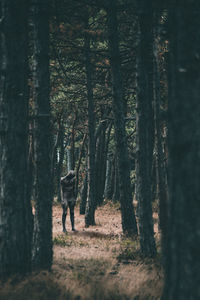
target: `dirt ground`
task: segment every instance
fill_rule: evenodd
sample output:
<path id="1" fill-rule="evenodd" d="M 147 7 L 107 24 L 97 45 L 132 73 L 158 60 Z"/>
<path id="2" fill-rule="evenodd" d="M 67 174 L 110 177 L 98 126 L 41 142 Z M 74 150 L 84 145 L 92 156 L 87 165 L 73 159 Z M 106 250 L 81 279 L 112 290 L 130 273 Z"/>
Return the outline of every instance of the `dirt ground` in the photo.
<path id="1" fill-rule="evenodd" d="M 68 214 L 67 219 L 67 225 L 68 233 L 63 233 L 61 221 L 62 211 L 60 205 L 54 205 L 53 210 L 53 230 L 54 254 L 52 272 L 43 271 L 32 274 L 22 279 L 13 277 L 5 284 L 0 286 L 0 300 L 85 300 L 157 300 L 161 297 L 163 282 L 163 274 L 160 262 L 159 256 L 155 259 L 143 259 L 139 254 L 139 241 L 128 238 L 123 236 L 121 226 L 121 216 L 119 207 L 109 202 L 103 206 L 98 208 L 95 215 L 96 225 L 85 228 L 84 216 L 79 214 L 79 205 L 75 210 L 75 222 L 77 231 L 72 233 Z M 157 227 L 157 216 L 155 212 L 154 216 L 155 222 L 155 236 L 159 247 L 159 239 Z"/>
<path id="2" fill-rule="evenodd" d="M 95 215 L 96 225 L 85 228 L 84 216 L 79 214 L 79 207 L 77 206 L 75 212 L 75 220 L 77 232 L 72 232 L 70 224 L 69 215 L 67 217 L 67 234 L 62 233 L 61 216 L 62 212 L 60 206 L 55 206 L 53 210 L 53 227 L 54 249 L 54 258 L 53 271 L 55 275 L 64 285 L 69 287 L 73 294 L 77 295 L 82 295 L 91 294 L 91 287 L 94 293 L 100 287 L 105 291 L 115 291 L 117 295 L 125 295 L 124 297 L 128 299 L 159 299 L 162 290 L 163 278 L 161 267 L 157 260 L 143 260 L 138 255 L 139 242 L 128 239 L 123 236 L 121 226 L 121 216 L 119 208 L 108 202 L 107 204 L 97 209 Z M 157 217 L 154 213 L 155 223 L 154 228 L 156 235 L 158 239 L 157 226 Z"/>

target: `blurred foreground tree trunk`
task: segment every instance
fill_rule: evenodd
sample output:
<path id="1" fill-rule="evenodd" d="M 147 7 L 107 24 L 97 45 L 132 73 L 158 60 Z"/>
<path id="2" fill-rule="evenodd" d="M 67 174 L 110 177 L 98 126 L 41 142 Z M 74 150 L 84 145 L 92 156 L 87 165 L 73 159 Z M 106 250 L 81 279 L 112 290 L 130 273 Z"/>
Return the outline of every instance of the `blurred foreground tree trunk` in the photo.
<path id="1" fill-rule="evenodd" d="M 31 244 L 32 230 L 31 226 L 32 216 L 30 201 L 27 189 L 29 183 L 27 162 L 28 156 L 28 104 L 27 81 L 27 7 L 28 1 L 19 1 L 1 0 L 0 5 L 0 18 L 1 22 L 0 27 L 0 183 L 0 276 L 2 279 L 10 275 L 17 273 L 24 274 L 30 270 L 31 262 Z"/>
<path id="2" fill-rule="evenodd" d="M 156 253 L 153 225 L 152 206 L 152 187 L 153 179 L 152 181 L 153 159 L 154 135 L 153 101 L 153 11 L 151 3 L 145 0 L 139 2 L 138 6 L 139 14 L 139 34 L 138 65 L 138 84 L 137 107 L 137 148 L 136 171 L 136 177 L 138 204 L 140 243 L 141 251 L 144 256 L 154 256 Z"/>
<path id="3" fill-rule="evenodd" d="M 159 211 L 159 230 L 161 230 L 162 237 L 162 243 L 166 243 L 166 237 L 165 237 L 167 222 L 167 174 L 165 166 L 165 160 L 166 160 L 163 143 L 163 131 L 166 125 L 165 124 L 166 122 L 163 117 L 162 114 L 164 111 L 162 100 L 163 94 L 161 97 L 161 82 L 162 78 L 160 73 L 165 71 L 160 67 L 160 62 L 163 56 L 160 57 L 161 43 L 161 38 L 160 29 L 161 25 L 160 22 L 162 10 L 159 6 L 155 11 L 155 16 L 154 39 L 154 77 L 155 83 L 154 110 L 155 132 L 155 140 L 156 162 L 156 167 L 157 187 L 158 191 Z M 165 259 L 165 255 L 166 254 L 162 253 L 163 259 Z"/>
<path id="4" fill-rule="evenodd" d="M 177 2 L 179 6 L 171 8 L 169 16 L 170 32 L 169 101 L 169 133 L 168 138 L 169 160 L 168 172 L 169 180 L 168 227 L 168 245 L 165 253 L 167 253 L 167 260 L 165 266 L 165 286 L 162 300 L 193 300 L 200 299 L 200 289 L 199 285 L 200 279 L 200 257 L 199 253 L 200 245 L 200 207 L 199 203 L 200 187 L 199 181 L 200 175 L 200 70 L 199 66 L 200 56 L 200 18 L 199 1 L 195 0 L 192 1 L 186 0 Z"/>
<path id="5" fill-rule="evenodd" d="M 33 248 L 33 267 L 37 269 L 50 269 L 52 262 L 52 208 L 53 188 L 51 170 L 51 161 L 52 145 L 50 125 L 50 113 L 49 90 L 49 33 L 48 10 L 49 5 L 47 0 L 35 0 L 33 6 L 33 32 L 34 54 L 34 90 L 35 112 L 35 136 L 34 140 L 35 146 L 35 177 L 36 184 L 35 191 L 35 210 L 34 225 Z"/>
<path id="6" fill-rule="evenodd" d="M 133 234 L 137 234 L 137 228 L 133 205 L 133 201 L 132 197 L 130 177 L 129 162 L 128 154 L 127 141 L 125 127 L 125 123 L 123 99 L 123 92 L 121 72 L 120 57 L 118 35 L 118 27 L 117 16 L 116 1 L 112 0 L 107 4 L 107 12 L 108 32 L 109 46 L 111 69 L 112 74 L 113 92 L 113 109 L 114 119 L 115 137 L 117 157 L 118 163 L 119 177 L 120 197 L 122 220 L 122 224 L 123 232 L 131 235 Z"/>

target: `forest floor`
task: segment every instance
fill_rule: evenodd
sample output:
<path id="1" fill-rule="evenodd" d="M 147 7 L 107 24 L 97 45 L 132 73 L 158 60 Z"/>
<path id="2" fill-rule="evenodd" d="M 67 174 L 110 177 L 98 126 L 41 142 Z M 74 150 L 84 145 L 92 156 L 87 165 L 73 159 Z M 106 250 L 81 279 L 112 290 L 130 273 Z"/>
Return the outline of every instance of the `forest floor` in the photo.
<path id="1" fill-rule="evenodd" d="M 42 300 L 62 300 L 66 299 L 83 300 L 115 300 L 119 299 L 136 300 L 157 300 L 161 297 L 163 282 L 163 274 L 160 262 L 159 256 L 154 259 L 143 259 L 139 253 L 139 244 L 138 240 L 134 240 L 123 236 L 121 228 L 121 215 L 118 207 L 109 202 L 97 209 L 95 215 L 96 225 L 85 229 L 84 216 L 79 214 L 79 209 L 78 204 L 75 211 L 76 231 L 72 233 L 68 214 L 66 223 L 69 230 L 67 234 L 62 233 L 61 217 L 62 213 L 60 205 L 54 205 L 53 210 L 53 225 L 54 259 L 51 273 L 45 271 L 28 276 L 26 279 L 21 280 L 13 278 L 5 285 L 0 287 L 0 300 L 35 300 L 33 299 Z M 159 251 L 159 236 L 157 228 L 157 215 L 154 214 L 155 227 L 154 228 Z"/>

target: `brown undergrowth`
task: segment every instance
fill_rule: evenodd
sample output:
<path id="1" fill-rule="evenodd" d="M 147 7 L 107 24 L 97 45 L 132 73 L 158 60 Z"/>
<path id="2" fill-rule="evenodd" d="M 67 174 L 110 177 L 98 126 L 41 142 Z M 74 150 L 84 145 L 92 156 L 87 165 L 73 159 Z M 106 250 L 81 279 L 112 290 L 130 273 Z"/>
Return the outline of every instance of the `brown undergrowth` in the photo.
<path id="1" fill-rule="evenodd" d="M 139 253 L 139 243 L 137 239 L 135 240 L 124 237 L 121 230 L 121 221 L 120 210 L 114 205 L 109 202 L 96 210 L 96 225 L 88 228 L 84 228 L 84 216 L 79 216 L 79 207 L 77 206 L 75 214 L 77 232 L 62 233 L 61 220 L 61 206 L 55 205 L 53 209 L 53 229 L 54 251 L 54 260 L 51 272 L 42 272 L 33 274 L 28 276 L 24 279 L 12 278 L 5 284 L 0 284 L 0 300 L 14 300 L 18 299 L 23 300 L 27 299 L 32 300 L 49 300 L 54 299 L 63 300 L 67 299 L 71 300 L 125 300 L 159 300 L 162 291 L 163 279 L 163 274 L 159 259 L 143 259 Z M 159 245 L 159 238 L 157 232 L 157 221 L 155 214 L 155 228 L 156 236 Z M 67 226 L 69 229 L 69 217 L 67 217 Z"/>

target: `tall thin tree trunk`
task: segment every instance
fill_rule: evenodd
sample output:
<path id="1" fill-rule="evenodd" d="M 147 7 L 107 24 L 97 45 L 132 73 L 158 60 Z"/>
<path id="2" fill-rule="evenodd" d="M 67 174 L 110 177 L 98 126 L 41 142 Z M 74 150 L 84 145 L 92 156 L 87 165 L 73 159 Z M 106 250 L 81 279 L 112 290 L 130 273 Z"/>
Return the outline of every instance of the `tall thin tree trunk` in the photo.
<path id="1" fill-rule="evenodd" d="M 137 187 L 139 222 L 140 243 L 141 251 L 144 256 L 154 256 L 156 253 L 156 249 L 154 235 L 152 209 L 152 182 L 153 184 L 152 175 L 153 159 L 154 137 L 153 99 L 153 22 L 153 15 L 152 4 L 146 0 L 139 2 L 140 13 L 139 14 L 139 23 L 140 37 L 138 53 L 138 84 L 137 107 L 137 153 L 136 165 Z"/>
<path id="2" fill-rule="evenodd" d="M 87 169 L 85 173 L 85 178 L 84 178 L 80 194 L 80 215 L 84 215 L 86 210 L 87 197 L 88 181 L 88 174 Z"/>
<path id="3" fill-rule="evenodd" d="M 52 155 L 51 162 L 52 160 L 51 169 L 51 173 L 53 178 L 55 177 L 55 173 L 57 161 L 57 150 L 59 142 L 60 137 L 61 123 L 61 116 L 58 121 L 58 127 L 56 135 L 54 139 L 54 142 L 52 151 Z"/>
<path id="4" fill-rule="evenodd" d="M 89 33 L 85 33 L 85 63 L 87 83 L 87 87 L 88 109 L 88 182 L 87 201 L 85 219 L 85 223 L 86 227 L 90 226 L 91 225 L 95 225 L 95 211 L 96 207 L 95 194 L 95 126 L 94 103 L 93 95 L 92 76 L 92 70 L 90 48 L 90 38 L 88 34 Z"/>
<path id="5" fill-rule="evenodd" d="M 76 111 L 74 118 L 72 128 L 71 139 L 71 143 L 70 147 L 72 160 L 71 165 L 73 171 L 75 168 L 75 127 L 77 119 L 77 113 Z"/>
<path id="6" fill-rule="evenodd" d="M 165 234 L 167 230 L 166 225 L 167 227 L 167 196 L 166 175 L 164 163 L 165 158 L 164 155 L 164 151 L 162 143 L 162 130 L 161 107 L 161 101 L 160 82 L 159 57 L 159 35 L 157 29 L 158 25 L 157 23 L 154 32 L 154 67 L 155 87 L 154 108 L 155 130 L 155 137 L 156 159 L 156 167 L 158 187 L 159 211 L 159 227 L 162 232 L 162 244 L 167 243 L 166 239 Z M 158 23 L 158 16 L 155 17 Z M 164 254 L 163 257 L 165 259 Z"/>
<path id="7" fill-rule="evenodd" d="M 34 27 L 33 31 L 34 51 L 34 84 L 35 116 L 35 166 L 36 186 L 35 197 L 36 209 L 34 221 L 33 252 L 33 267 L 37 269 L 50 269 L 52 262 L 52 187 L 51 164 L 51 155 L 52 151 L 51 146 L 50 114 L 49 91 L 49 33 L 48 10 L 48 0 L 39 0 L 34 1 L 33 14 L 33 21 Z"/>
<path id="8" fill-rule="evenodd" d="M 113 190 L 112 201 L 116 203 L 116 202 L 120 201 L 120 195 L 119 180 L 119 171 L 118 167 L 117 156 L 115 152 L 114 167 L 115 168 L 114 175 L 114 185 Z"/>
<path id="9" fill-rule="evenodd" d="M 117 18 L 116 1 L 112 0 L 107 4 L 107 16 L 109 39 L 109 46 L 111 69 L 112 73 L 113 93 L 113 108 L 114 120 L 115 136 L 117 156 L 118 162 L 119 174 L 120 194 L 120 198 L 122 218 L 122 227 L 124 233 L 133 234 L 137 234 L 137 228 L 133 205 L 133 202 L 131 189 L 130 174 L 128 152 L 126 134 L 125 127 L 123 90 L 121 72 L 120 57 L 118 35 L 118 25 Z"/>
<path id="10" fill-rule="evenodd" d="M 84 148 L 87 136 L 87 134 L 84 134 L 84 136 L 82 142 L 81 148 L 80 150 L 78 162 L 76 170 L 76 181 L 75 188 L 75 192 L 76 198 L 78 194 L 79 182 L 79 170 L 81 165 L 81 161 L 84 153 Z"/>
<path id="11" fill-rule="evenodd" d="M 104 123 L 100 134 L 97 140 L 96 148 L 95 165 L 95 178 L 96 182 L 95 187 L 96 191 L 95 196 L 96 194 L 96 203 L 97 205 L 101 205 L 103 202 L 104 183 L 105 177 L 105 141 L 106 127 L 106 123 Z"/>
<path id="12" fill-rule="evenodd" d="M 169 186 L 168 217 L 168 245 L 166 250 L 167 258 L 165 266 L 165 286 L 162 300 L 193 300 L 200 299 L 200 290 L 199 286 L 200 278 L 200 257 L 199 253 L 200 245 L 200 207 L 199 203 L 200 187 L 199 181 L 200 175 L 200 84 L 200 70 L 199 66 L 200 52 L 200 18 L 199 1 L 196 0 L 192 1 L 177 1 L 176 7 L 170 8 L 169 20 L 170 26 L 170 70 L 168 118 L 169 131 L 168 138 L 169 160 L 168 170 Z"/>
<path id="13" fill-rule="evenodd" d="M 113 173 L 114 173 L 113 170 L 114 169 L 113 164 L 113 154 L 111 153 L 110 152 L 107 156 L 106 170 L 106 174 L 105 187 L 104 194 L 106 199 L 112 199 L 113 193 L 114 180 L 112 179 L 114 178 Z"/>
<path id="14" fill-rule="evenodd" d="M 56 180 L 57 182 L 57 196 L 58 202 L 61 202 L 61 197 L 60 180 L 62 172 L 63 163 L 64 157 L 64 125 L 62 120 L 61 125 L 59 137 L 59 160 L 57 164 Z"/>
<path id="15" fill-rule="evenodd" d="M 24 274 L 30 270 L 31 254 L 31 230 L 30 226 L 31 218 L 31 208 L 29 194 L 27 190 L 29 182 L 27 166 L 28 152 L 28 106 L 27 83 L 27 45 L 28 41 L 27 30 L 27 1 L 20 1 L 1 0 L 0 5 L 0 18 L 1 22 L 0 27 L 0 183 L 0 276 L 2 279 L 8 276 L 18 273 Z"/>
<path id="16" fill-rule="evenodd" d="M 109 160 L 108 155 L 109 157 L 108 150 L 109 152 L 109 147 L 111 131 L 113 125 L 112 122 L 111 122 L 108 127 L 106 140 L 105 144 L 104 155 L 104 172 L 103 185 L 102 190 L 104 198 L 107 198 L 106 194 L 109 184 L 111 176 L 111 160 Z"/>

